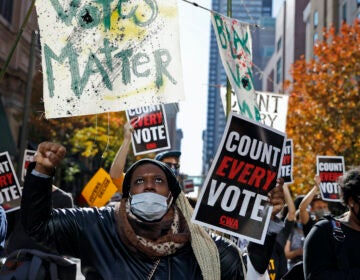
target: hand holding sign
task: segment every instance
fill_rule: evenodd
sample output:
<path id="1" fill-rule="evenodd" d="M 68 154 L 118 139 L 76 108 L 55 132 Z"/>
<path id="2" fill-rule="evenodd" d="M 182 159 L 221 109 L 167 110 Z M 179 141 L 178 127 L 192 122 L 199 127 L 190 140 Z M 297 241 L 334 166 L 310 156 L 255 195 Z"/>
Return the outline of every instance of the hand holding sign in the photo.
<path id="1" fill-rule="evenodd" d="M 271 217 L 273 220 L 277 214 L 283 209 L 285 202 L 285 200 L 283 188 L 284 181 L 283 178 L 278 178 L 277 180 L 276 187 L 270 191 L 268 195 L 270 204 L 273 206 Z"/>
<path id="2" fill-rule="evenodd" d="M 58 166 L 65 156 L 66 152 L 66 148 L 60 144 L 49 142 L 42 142 L 38 147 L 37 151 L 34 157 L 36 164 L 35 170 L 43 174 L 50 175 L 52 175 L 54 169 Z"/>
<path id="3" fill-rule="evenodd" d="M 338 182 L 338 178 L 343 175 L 345 169 L 344 156 L 317 156 L 316 161 L 317 159 L 317 173 L 322 181 L 318 183 L 318 187 L 320 191 L 322 199 L 326 201 L 340 202 L 341 200 L 340 195 L 340 191 Z"/>
<path id="4" fill-rule="evenodd" d="M 213 229 L 258 243 L 263 244 L 271 216 L 275 216 L 284 206 L 283 180 L 277 180 L 279 170 L 282 159 L 283 151 L 286 135 L 259 123 L 231 112 L 229 116 L 225 132 L 220 145 L 202 189 L 192 217 L 193 222 Z"/>

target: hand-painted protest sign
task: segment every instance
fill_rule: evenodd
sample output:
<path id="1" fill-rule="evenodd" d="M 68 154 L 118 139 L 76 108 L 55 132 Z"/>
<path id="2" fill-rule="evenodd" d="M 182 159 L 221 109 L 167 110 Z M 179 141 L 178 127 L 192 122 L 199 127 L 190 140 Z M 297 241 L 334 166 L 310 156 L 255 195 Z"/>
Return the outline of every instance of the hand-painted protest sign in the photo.
<path id="1" fill-rule="evenodd" d="M 23 183 L 26 175 L 27 168 L 30 162 L 32 162 L 34 160 L 34 156 L 36 152 L 37 151 L 33 150 L 25 149 L 24 154 L 23 162 L 22 167 L 22 171 L 21 178 Z"/>
<path id="2" fill-rule="evenodd" d="M 262 244 L 264 241 L 272 209 L 267 202 L 267 193 L 276 186 L 276 182 L 281 164 L 286 135 L 260 123 L 231 112 L 228 119 L 222 140 L 202 189 L 192 217 L 192 222 L 232 235 Z"/>
<path id="3" fill-rule="evenodd" d="M 340 187 L 338 183 L 338 178 L 344 174 L 345 167 L 344 160 L 344 156 L 316 156 L 317 166 L 317 174 L 319 175 L 321 182 L 319 187 L 321 195 L 323 200 L 336 202 L 337 201 L 341 201 L 340 194 Z"/>
<path id="4" fill-rule="evenodd" d="M 0 153 L 0 205 L 4 208 L 5 212 L 10 212 L 16 210 L 20 207 L 22 190 L 19 184 L 18 179 L 15 172 L 8 152 Z"/>
<path id="5" fill-rule="evenodd" d="M 260 119 L 259 121 L 264 124 L 283 132 L 285 132 L 286 128 L 286 122 L 288 106 L 288 95 L 269 92 L 262 92 L 256 91 L 256 103 L 259 111 Z M 235 112 L 242 114 L 234 91 L 231 91 L 231 110 Z M 224 111 L 226 111 L 226 87 L 221 87 L 220 91 L 222 103 L 223 103 Z"/>
<path id="6" fill-rule="evenodd" d="M 110 175 L 102 168 L 100 168 L 91 179 L 87 184 L 82 191 L 82 195 L 90 206 L 100 207 L 105 205 L 115 193 L 117 190 L 116 186 L 112 182 Z"/>
<path id="7" fill-rule="evenodd" d="M 284 152 L 282 163 L 280 170 L 280 177 L 284 178 L 284 183 L 293 183 L 293 143 L 292 139 L 287 139 L 285 143 Z"/>
<path id="8" fill-rule="evenodd" d="M 256 120 L 260 119 L 259 111 L 256 102 L 256 97 L 253 83 L 252 62 L 252 43 L 250 30 L 248 24 L 238 22 L 237 20 L 229 18 L 219 14 L 213 13 L 212 16 L 212 23 L 217 40 L 220 56 L 229 81 L 236 94 L 240 114 L 244 115 L 251 119 Z"/>
<path id="9" fill-rule="evenodd" d="M 132 134 L 132 144 L 134 155 L 137 155 L 169 149 L 171 145 L 169 140 L 168 131 L 166 120 L 166 114 L 163 105 L 155 105 L 153 106 L 145 106 L 133 109 L 126 110 L 126 115 L 129 122 L 131 122 L 134 128 L 134 132 Z"/>
<path id="10" fill-rule="evenodd" d="M 47 118 L 54 118 L 84 115 L 124 110 L 136 107 L 140 104 L 147 105 L 174 103 L 184 100 L 180 51 L 177 1 L 173 0 L 122 1 L 76 0 L 36 0 L 36 7 L 41 38 L 42 60 L 44 80 L 44 93 L 45 113 Z"/>
<path id="11" fill-rule="evenodd" d="M 186 193 L 193 192 L 194 190 L 194 184 L 193 179 L 186 179 L 184 180 L 183 181 L 183 189 L 184 193 Z"/>

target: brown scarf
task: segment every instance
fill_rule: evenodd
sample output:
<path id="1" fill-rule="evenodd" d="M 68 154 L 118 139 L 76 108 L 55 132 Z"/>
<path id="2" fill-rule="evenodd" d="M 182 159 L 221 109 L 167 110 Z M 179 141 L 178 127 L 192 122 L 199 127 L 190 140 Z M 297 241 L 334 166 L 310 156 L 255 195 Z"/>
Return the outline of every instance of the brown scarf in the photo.
<path id="1" fill-rule="evenodd" d="M 189 242 L 191 237 L 189 229 L 185 219 L 180 210 L 175 205 L 171 206 L 163 218 L 157 222 L 147 222 L 139 219 L 130 212 L 130 202 L 124 198 L 115 206 L 115 217 L 117 229 L 120 238 L 130 251 L 140 255 L 144 255 L 151 258 L 155 258 L 172 254 Z"/>

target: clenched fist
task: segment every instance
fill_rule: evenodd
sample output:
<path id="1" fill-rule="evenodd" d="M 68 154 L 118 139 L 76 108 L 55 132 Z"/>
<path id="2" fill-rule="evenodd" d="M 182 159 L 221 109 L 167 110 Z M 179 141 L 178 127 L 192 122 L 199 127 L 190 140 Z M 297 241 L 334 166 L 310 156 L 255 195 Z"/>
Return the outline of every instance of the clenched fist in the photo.
<path id="1" fill-rule="evenodd" d="M 51 176 L 53 173 L 54 169 L 58 166 L 65 156 L 66 152 L 66 148 L 60 144 L 56 143 L 48 142 L 42 142 L 38 147 L 37 151 L 34 157 L 34 158 L 36 162 L 35 170 L 43 174 L 45 174 Z"/>

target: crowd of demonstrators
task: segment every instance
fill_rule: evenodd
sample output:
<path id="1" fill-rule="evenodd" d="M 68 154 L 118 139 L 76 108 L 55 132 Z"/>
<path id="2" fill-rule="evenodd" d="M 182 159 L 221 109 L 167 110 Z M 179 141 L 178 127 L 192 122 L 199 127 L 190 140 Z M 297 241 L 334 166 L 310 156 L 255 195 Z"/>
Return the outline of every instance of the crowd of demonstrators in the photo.
<path id="1" fill-rule="evenodd" d="M 274 206 L 268 231 L 263 245 L 247 241 L 238 245 L 220 234 L 190 222 L 196 201 L 186 197 L 181 187 L 179 172 L 181 151 L 171 150 L 159 153 L 152 159 L 147 158 L 135 162 L 125 171 L 126 160 L 130 145 L 133 127 L 129 121 L 124 126 L 124 140 L 113 161 L 109 173 L 120 194 L 120 201 L 100 208 L 75 207 L 71 195 L 52 185 L 54 171 L 66 154 L 65 148 L 58 143 L 45 142 L 40 144 L 33 162 L 29 165 L 22 196 L 21 209 L 13 212 L 16 223 L 9 222 L 0 206 L 0 257 L 22 248 L 35 249 L 81 259 L 81 271 L 86 279 L 144 279 L 259 279 L 283 280 L 342 279 L 360 279 L 360 177 L 360 168 L 354 168 L 343 175 L 340 182 L 343 206 L 322 200 L 319 187 L 320 177 L 314 176 L 315 184 L 307 194 L 293 198 L 288 186 L 279 178 L 276 186 L 269 194 L 269 203 Z M 278 216 L 282 221 L 280 227 Z"/>
<path id="2" fill-rule="evenodd" d="M 277 186 L 269 193 L 269 201 L 273 206 L 270 225 L 264 245 L 249 242 L 246 275 L 243 269 L 243 258 L 237 247 L 223 237 L 208 234 L 202 227 L 190 222 L 193 210 L 181 189 L 174 173 L 165 163 L 151 159 L 142 159 L 130 166 L 124 177 L 122 190 L 123 196 L 121 200 L 115 207 L 56 209 L 51 209 L 51 178 L 55 169 L 65 156 L 65 148 L 60 144 L 45 142 L 39 145 L 35 158 L 35 164 L 30 164 L 24 185 L 21 207 L 22 219 L 25 230 L 40 243 L 55 250 L 60 254 L 70 255 L 81 259 L 82 273 L 89 279 L 165 279 L 171 274 L 171 279 L 245 279 L 255 279 L 265 273 L 279 227 L 276 225 L 276 216 L 281 210 L 284 204 L 284 197 L 281 180 L 278 180 Z"/>
<path id="3" fill-rule="evenodd" d="M 343 215 L 336 217 L 321 220 L 313 226 L 305 240 L 304 251 L 304 270 L 305 278 L 310 280 L 315 279 L 324 279 L 328 280 L 335 279 L 360 279 L 360 184 L 360 168 L 356 167 L 348 171 L 340 178 L 339 182 L 343 204 L 347 206 L 348 210 Z"/>
<path id="4" fill-rule="evenodd" d="M 299 208 L 296 212 L 296 221 L 294 224 L 293 232 L 290 234 L 284 249 L 285 254 L 289 264 L 289 270 L 282 276 L 273 279 L 291 280 L 336 279 L 360 279 L 360 167 L 354 167 L 339 178 L 339 182 L 340 191 L 343 207 L 339 207 L 338 205 L 322 200 L 319 192 L 320 178 L 315 175 L 315 186 L 303 197 L 299 197 L 299 200 L 295 199 L 295 203 Z M 331 208 L 328 205 L 337 205 Z"/>

